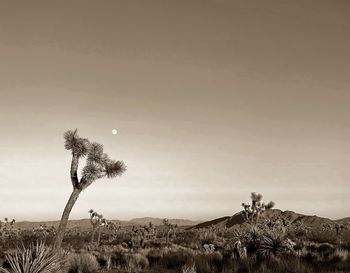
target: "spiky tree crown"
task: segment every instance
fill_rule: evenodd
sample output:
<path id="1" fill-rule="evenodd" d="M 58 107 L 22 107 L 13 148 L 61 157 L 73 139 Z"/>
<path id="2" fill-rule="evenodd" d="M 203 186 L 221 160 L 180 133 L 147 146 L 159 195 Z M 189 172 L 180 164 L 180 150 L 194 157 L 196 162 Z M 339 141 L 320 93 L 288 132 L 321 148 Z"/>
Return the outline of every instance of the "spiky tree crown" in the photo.
<path id="1" fill-rule="evenodd" d="M 123 161 L 117 161 L 110 159 L 108 155 L 103 152 L 103 145 L 95 142 L 91 143 L 88 139 L 79 137 L 77 129 L 73 130 L 70 130 L 64 133 L 65 144 L 64 145 L 66 149 L 72 151 L 73 158 L 78 159 L 87 156 L 86 161 L 86 165 L 83 167 L 80 181 L 75 182 L 72 186 L 79 188 L 84 189 L 92 183 L 98 179 L 106 177 L 107 178 L 113 178 L 120 175 L 126 171 L 126 166 Z M 74 168 L 73 173 L 77 171 L 77 165 L 72 167 Z"/>
<path id="2" fill-rule="evenodd" d="M 262 194 L 258 194 L 254 192 L 251 193 L 251 198 L 253 202 L 260 202 L 262 199 Z"/>
<path id="3" fill-rule="evenodd" d="M 73 156 L 77 156 L 79 158 L 84 156 L 87 154 L 89 147 L 89 143 L 88 139 L 79 137 L 78 134 L 77 129 L 73 130 L 69 130 L 64 133 L 65 144 L 64 145 L 66 150 L 71 150 Z"/>
<path id="4" fill-rule="evenodd" d="M 270 202 L 266 204 L 262 202 L 261 202 L 263 197 L 262 194 L 257 194 L 259 193 L 252 192 L 251 195 L 251 200 L 252 200 L 251 204 L 242 203 L 241 206 L 242 204 L 243 209 L 242 214 L 246 221 L 253 223 L 253 222 L 257 223 L 258 220 L 261 213 L 262 213 L 266 210 L 272 209 L 274 207 L 275 203 L 271 201 Z"/>
<path id="5" fill-rule="evenodd" d="M 96 212 L 92 209 L 90 211 L 89 209 L 90 218 L 90 222 L 94 227 L 107 225 L 107 221 L 103 216 L 103 215 Z"/>

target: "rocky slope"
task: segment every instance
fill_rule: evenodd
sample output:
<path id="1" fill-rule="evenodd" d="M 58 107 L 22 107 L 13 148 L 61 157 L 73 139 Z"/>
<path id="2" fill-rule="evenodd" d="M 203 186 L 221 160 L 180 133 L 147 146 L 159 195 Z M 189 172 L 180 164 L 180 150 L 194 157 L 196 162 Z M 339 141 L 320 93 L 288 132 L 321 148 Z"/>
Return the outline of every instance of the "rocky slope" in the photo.
<path id="1" fill-rule="evenodd" d="M 320 226 L 324 224 L 340 223 L 350 222 L 350 217 L 338 220 L 333 220 L 326 218 L 316 216 L 312 216 L 301 214 L 291 211 L 282 211 L 278 209 L 272 209 L 264 212 L 262 218 L 276 219 L 280 218 L 284 218 L 289 222 L 293 224 L 300 223 L 306 226 L 313 227 Z M 193 228 L 206 228 L 212 226 L 218 227 L 218 228 L 222 227 L 226 227 L 228 228 L 244 223 L 244 219 L 240 211 L 232 216 L 227 216 L 219 218 L 209 221 L 201 223 L 192 227 Z"/>

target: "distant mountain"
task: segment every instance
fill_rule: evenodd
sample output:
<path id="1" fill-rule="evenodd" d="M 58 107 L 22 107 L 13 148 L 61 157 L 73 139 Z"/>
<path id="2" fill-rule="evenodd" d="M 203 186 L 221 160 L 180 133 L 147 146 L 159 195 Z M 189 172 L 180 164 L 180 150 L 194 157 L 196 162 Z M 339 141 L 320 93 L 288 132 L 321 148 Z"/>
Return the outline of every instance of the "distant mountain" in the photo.
<path id="1" fill-rule="evenodd" d="M 346 223 L 350 223 L 350 217 L 345 217 L 347 218 L 344 218 L 336 220 L 336 222 L 344 224 Z"/>
<path id="2" fill-rule="evenodd" d="M 272 209 L 264 212 L 261 218 L 265 218 L 276 219 L 281 217 L 287 220 L 293 224 L 299 222 L 306 226 L 313 227 L 321 226 L 322 224 L 342 222 L 343 223 L 350 222 L 350 217 L 334 221 L 330 219 L 316 216 L 312 216 L 296 213 L 292 211 L 282 211 L 278 209 Z M 192 227 L 193 229 L 202 228 L 206 228 L 212 226 L 218 227 L 218 228 L 222 227 L 226 227 L 228 228 L 244 223 L 244 219 L 242 213 L 238 212 L 232 216 L 227 216 L 219 218 L 209 221 L 201 223 Z"/>
<path id="3" fill-rule="evenodd" d="M 142 218 L 135 218 L 128 221 L 129 224 L 144 225 L 149 224 L 147 223 L 151 222 L 155 225 L 162 225 L 163 219 L 159 218 L 146 217 Z M 191 226 L 199 224 L 202 221 L 196 221 L 185 219 L 168 219 L 171 224 L 176 224 L 179 226 Z"/>
<path id="4" fill-rule="evenodd" d="M 159 218 L 145 217 L 143 218 L 139 218 L 131 219 L 130 221 L 112 220 L 110 221 L 123 226 L 131 226 L 148 225 L 151 221 L 155 225 L 162 225 L 163 219 Z M 23 229 L 28 229 L 37 228 L 41 225 L 46 225 L 49 229 L 49 227 L 53 226 L 57 228 L 59 224 L 59 221 L 38 221 L 34 222 L 26 221 L 16 222 L 15 227 Z M 68 229 L 76 228 L 83 229 L 87 229 L 91 228 L 90 219 L 82 219 L 78 220 L 68 220 Z M 169 219 L 169 223 L 176 224 L 179 226 L 192 226 L 197 225 L 201 221 L 195 221 L 184 219 Z"/>
<path id="5" fill-rule="evenodd" d="M 262 216 L 264 218 L 276 219 L 282 217 L 292 223 L 300 222 L 306 226 L 315 227 L 330 223 L 328 224 L 336 223 L 343 224 L 350 223 L 350 217 L 337 220 L 333 220 L 326 218 L 301 214 L 291 211 L 282 211 L 278 209 L 272 209 L 264 212 Z M 212 226 L 221 227 L 225 227 L 229 228 L 244 223 L 244 219 L 240 211 L 232 216 L 226 216 L 205 222 L 195 221 L 184 219 L 169 219 L 169 222 L 181 226 L 189 227 L 189 229 L 206 228 Z M 122 226 L 132 226 L 147 225 L 150 221 L 155 225 L 162 225 L 162 218 L 145 217 L 143 218 L 135 218 L 128 221 L 116 220 L 110 220 L 113 222 Z M 33 227 L 37 228 L 44 224 L 48 227 L 53 226 L 57 228 L 59 224 L 59 221 L 43 221 L 35 222 L 23 221 L 21 222 L 15 222 L 15 227 L 23 229 L 32 229 Z M 90 219 L 81 219 L 79 220 L 70 220 L 68 223 L 68 229 L 77 228 L 84 230 L 91 228 Z"/>
<path id="6" fill-rule="evenodd" d="M 33 227 L 36 228 L 40 227 L 40 225 L 45 225 L 49 228 L 53 225 L 56 229 L 61 221 L 37 221 L 33 222 L 29 221 L 23 221 L 21 222 L 17 222 L 15 223 L 15 227 L 23 229 L 32 229 Z M 91 226 L 90 221 L 89 219 L 82 219 L 78 220 L 69 220 L 68 223 L 67 227 L 70 228 L 83 228 L 83 229 Z"/>

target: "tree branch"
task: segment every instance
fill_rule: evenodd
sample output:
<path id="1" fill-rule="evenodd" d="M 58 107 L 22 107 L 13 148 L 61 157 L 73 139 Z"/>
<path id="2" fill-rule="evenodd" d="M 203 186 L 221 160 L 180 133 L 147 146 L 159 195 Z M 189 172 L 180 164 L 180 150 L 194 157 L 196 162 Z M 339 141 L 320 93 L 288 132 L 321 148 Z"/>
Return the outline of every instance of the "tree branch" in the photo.
<path id="1" fill-rule="evenodd" d="M 78 170 L 79 159 L 77 155 L 73 155 L 72 159 L 70 172 L 71 180 L 72 184 L 74 188 L 78 188 L 79 181 L 77 172 Z"/>

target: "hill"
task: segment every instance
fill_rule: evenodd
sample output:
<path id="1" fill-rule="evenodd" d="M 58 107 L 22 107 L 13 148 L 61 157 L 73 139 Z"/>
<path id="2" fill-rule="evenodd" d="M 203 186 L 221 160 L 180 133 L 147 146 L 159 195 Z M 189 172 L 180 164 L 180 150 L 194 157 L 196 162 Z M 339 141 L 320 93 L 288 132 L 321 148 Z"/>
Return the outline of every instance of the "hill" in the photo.
<path id="1" fill-rule="evenodd" d="M 341 224 L 345 224 L 350 223 L 350 217 L 345 217 L 347 218 L 344 218 L 336 220 L 337 223 Z"/>
<path id="2" fill-rule="evenodd" d="M 313 216 L 296 213 L 292 211 L 282 211 L 278 209 L 273 209 L 265 211 L 261 218 L 266 218 L 273 219 L 282 218 L 286 219 L 289 223 L 301 223 L 306 226 L 313 227 L 321 226 L 323 224 L 329 224 L 336 223 L 339 221 L 345 222 L 345 221 L 350 222 L 350 217 L 334 221 L 330 219 L 316 216 Z M 196 229 L 199 228 L 206 228 L 212 226 L 218 227 L 218 228 L 222 227 L 226 227 L 228 228 L 244 223 L 244 219 L 242 214 L 239 212 L 231 216 L 227 216 L 219 218 L 209 221 L 201 223 L 192 227 Z"/>

